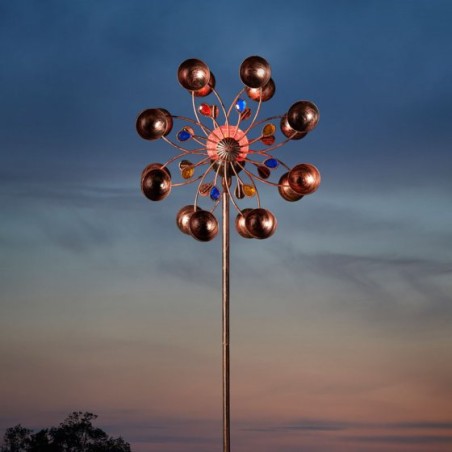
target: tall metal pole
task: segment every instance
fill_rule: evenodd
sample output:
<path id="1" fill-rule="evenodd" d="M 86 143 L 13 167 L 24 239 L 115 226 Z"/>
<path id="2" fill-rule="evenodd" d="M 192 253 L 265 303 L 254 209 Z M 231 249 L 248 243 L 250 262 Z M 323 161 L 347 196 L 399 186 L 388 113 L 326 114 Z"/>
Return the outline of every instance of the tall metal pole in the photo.
<path id="1" fill-rule="evenodd" d="M 229 339 L 230 335 L 229 320 L 230 282 L 229 283 L 230 257 L 229 250 L 230 240 L 230 223 L 229 200 L 228 189 L 225 187 L 228 182 L 227 177 L 223 178 L 222 211 L 222 305 L 222 359 L 223 381 L 223 452 L 230 452 L 230 356 Z"/>

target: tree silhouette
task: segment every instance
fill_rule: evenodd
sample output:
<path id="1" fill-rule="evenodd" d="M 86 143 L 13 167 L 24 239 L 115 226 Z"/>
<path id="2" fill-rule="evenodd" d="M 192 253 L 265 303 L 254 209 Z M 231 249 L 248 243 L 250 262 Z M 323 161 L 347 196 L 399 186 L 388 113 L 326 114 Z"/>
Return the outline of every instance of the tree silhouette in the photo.
<path id="1" fill-rule="evenodd" d="M 3 438 L 4 444 L 1 450 L 3 452 L 27 452 L 30 450 L 31 436 L 32 430 L 25 428 L 19 424 L 14 427 L 8 428 L 5 433 Z"/>
<path id="2" fill-rule="evenodd" d="M 120 437 L 118 438 L 109 437 L 102 429 L 94 427 L 91 422 L 97 419 L 97 415 L 87 412 L 73 412 L 57 427 L 52 427 L 49 429 L 43 429 L 34 434 L 32 430 L 23 427 L 19 424 L 6 430 L 0 452 L 131 452 L 130 445 Z"/>

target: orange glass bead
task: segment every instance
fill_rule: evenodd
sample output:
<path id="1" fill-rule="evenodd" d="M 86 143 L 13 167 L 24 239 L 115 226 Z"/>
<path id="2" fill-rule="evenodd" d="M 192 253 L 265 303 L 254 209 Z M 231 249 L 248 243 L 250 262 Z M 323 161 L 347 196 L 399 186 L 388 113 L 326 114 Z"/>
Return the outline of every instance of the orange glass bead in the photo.
<path id="1" fill-rule="evenodd" d="M 269 123 L 264 126 L 262 133 L 263 137 L 267 137 L 275 134 L 276 128 L 273 124 Z"/>
<path id="2" fill-rule="evenodd" d="M 185 179 L 190 179 L 193 175 L 195 170 L 193 166 L 189 167 L 187 167 L 182 170 L 181 173 L 182 177 Z"/>
<path id="3" fill-rule="evenodd" d="M 251 197 L 255 196 L 256 192 L 256 190 L 254 186 L 245 184 L 243 186 L 243 191 L 246 196 Z"/>

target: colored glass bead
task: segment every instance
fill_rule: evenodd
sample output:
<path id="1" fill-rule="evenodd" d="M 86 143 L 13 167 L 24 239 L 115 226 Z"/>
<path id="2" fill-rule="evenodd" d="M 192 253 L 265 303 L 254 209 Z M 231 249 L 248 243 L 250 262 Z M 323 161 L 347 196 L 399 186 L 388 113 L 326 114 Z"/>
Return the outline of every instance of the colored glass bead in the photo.
<path id="1" fill-rule="evenodd" d="M 246 101 L 242 99 L 238 99 L 235 105 L 236 110 L 240 113 L 244 112 L 244 111 L 246 107 Z"/>
<path id="2" fill-rule="evenodd" d="M 271 173 L 269 168 L 268 167 L 263 165 L 259 165 L 257 168 L 258 173 L 259 175 L 262 179 L 266 179 L 269 178 Z"/>
<path id="3" fill-rule="evenodd" d="M 246 120 L 250 118 L 251 114 L 251 110 L 248 106 L 241 114 L 241 120 Z"/>
<path id="4" fill-rule="evenodd" d="M 265 125 L 262 132 L 262 135 L 266 137 L 270 136 L 274 134 L 276 130 L 276 128 L 273 124 L 269 123 Z"/>
<path id="5" fill-rule="evenodd" d="M 199 194 L 202 196 L 207 196 L 212 188 L 212 183 L 203 183 L 199 188 Z"/>
<path id="6" fill-rule="evenodd" d="M 237 184 L 235 191 L 235 195 L 237 199 L 243 199 L 245 195 L 243 191 L 242 185 L 241 184 Z"/>
<path id="7" fill-rule="evenodd" d="M 275 141 L 275 137 L 272 135 L 268 136 L 263 136 L 261 139 L 262 143 L 264 143 L 266 145 L 273 145 Z"/>
<path id="8" fill-rule="evenodd" d="M 189 140 L 191 137 L 191 135 L 187 130 L 183 129 L 182 130 L 178 132 L 177 137 L 178 140 L 182 142 Z"/>
<path id="9" fill-rule="evenodd" d="M 256 190 L 254 186 L 245 184 L 243 186 L 243 192 L 244 192 L 246 196 L 251 197 L 255 196 L 256 192 Z"/>
<path id="10" fill-rule="evenodd" d="M 184 179 L 190 179 L 194 174 L 195 170 L 194 166 L 187 166 L 181 170 L 181 174 Z"/>
<path id="11" fill-rule="evenodd" d="M 216 186 L 213 186 L 210 191 L 210 197 L 213 201 L 217 201 L 220 197 L 220 192 Z"/>
<path id="12" fill-rule="evenodd" d="M 273 158 L 268 158 L 270 159 L 265 160 L 264 165 L 269 168 L 272 169 L 277 168 L 279 164 L 278 160 Z"/>
<path id="13" fill-rule="evenodd" d="M 219 112 L 218 106 L 214 105 L 209 105 L 204 103 L 200 105 L 198 109 L 199 111 L 203 116 L 216 118 L 218 116 L 218 112 Z"/>
<path id="14" fill-rule="evenodd" d="M 179 164 L 179 169 L 182 170 L 187 167 L 189 167 L 193 166 L 193 163 L 191 161 L 187 160 L 181 160 Z"/>
<path id="15" fill-rule="evenodd" d="M 199 112 L 203 115 L 209 117 L 212 115 L 212 111 L 210 106 L 208 104 L 202 103 L 199 107 Z"/>

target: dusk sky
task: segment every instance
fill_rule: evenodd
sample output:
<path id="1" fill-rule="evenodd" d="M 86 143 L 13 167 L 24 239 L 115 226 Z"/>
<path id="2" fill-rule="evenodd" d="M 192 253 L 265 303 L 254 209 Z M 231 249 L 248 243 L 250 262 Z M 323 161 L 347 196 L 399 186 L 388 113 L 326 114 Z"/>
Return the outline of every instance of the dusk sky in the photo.
<path id="1" fill-rule="evenodd" d="M 174 219 L 181 206 L 193 203 L 196 186 L 174 188 L 166 200 L 151 203 L 140 192 L 140 173 L 148 163 L 167 161 L 176 151 L 162 141 L 143 141 L 135 131 L 136 116 L 145 108 L 164 107 L 174 114 L 191 116 L 191 97 L 177 82 L 177 67 L 189 57 L 206 61 L 216 78 L 216 88 L 228 105 L 242 86 L 239 75 L 240 62 L 254 54 L 269 60 L 277 94 L 263 106 L 262 117 L 283 114 L 296 100 L 309 99 L 320 108 L 320 125 L 301 141 L 292 141 L 277 152 L 286 163 L 313 163 L 323 175 L 320 190 L 296 203 L 285 202 L 273 187 L 259 185 L 262 203 L 278 217 L 278 231 L 269 240 L 246 240 L 231 231 L 231 391 L 232 447 L 233 452 L 440 452 L 452 450 L 452 6 L 451 0 L 283 1 L 23 0 L 0 0 L 0 433 L 18 423 L 35 430 L 59 424 L 72 410 L 98 413 L 97 425 L 129 442 L 134 452 L 211 452 L 221 449 L 221 237 L 203 244 L 179 232 Z"/>

